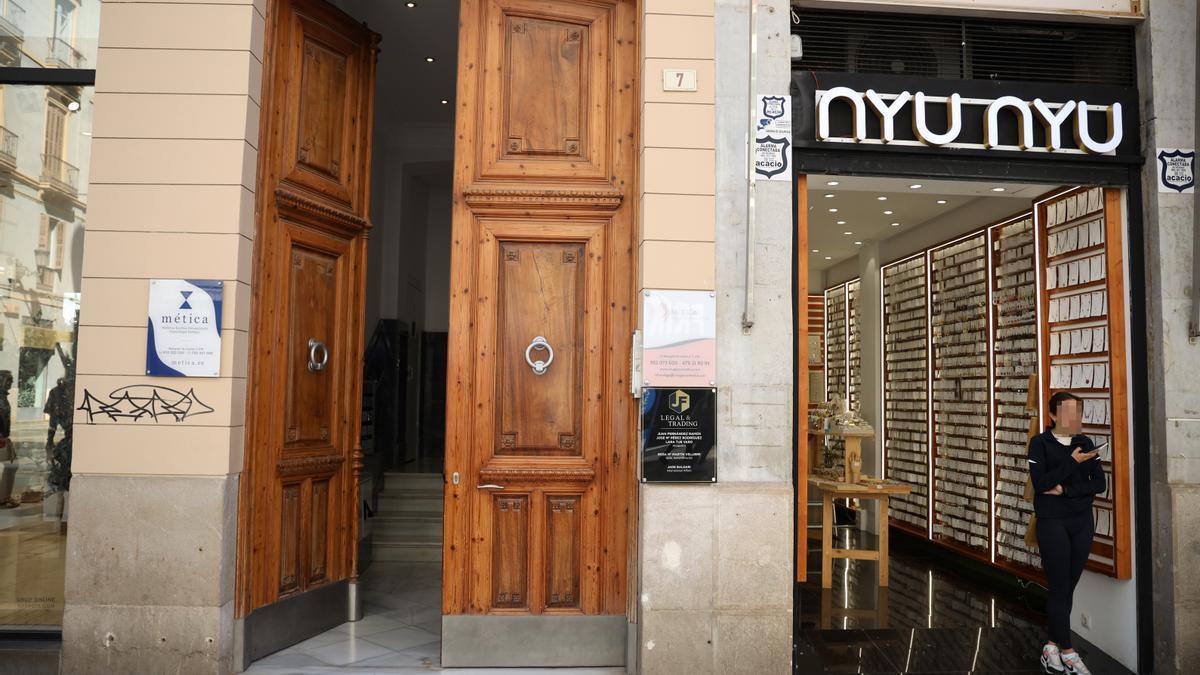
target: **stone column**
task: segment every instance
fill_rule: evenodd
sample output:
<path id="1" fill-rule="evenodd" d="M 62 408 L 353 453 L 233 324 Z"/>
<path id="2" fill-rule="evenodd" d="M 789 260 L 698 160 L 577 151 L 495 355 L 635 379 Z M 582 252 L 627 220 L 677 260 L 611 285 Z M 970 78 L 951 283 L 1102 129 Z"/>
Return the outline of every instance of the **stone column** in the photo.
<path id="1" fill-rule="evenodd" d="M 1147 330 L 1151 439 L 1151 466 L 1136 469 L 1150 472 L 1152 532 L 1138 534 L 1152 538 L 1153 568 L 1137 575 L 1149 574 L 1153 590 L 1155 672 L 1169 674 L 1190 672 L 1200 660 L 1200 585 L 1194 575 L 1200 567 L 1200 381 L 1195 377 L 1200 359 L 1200 342 L 1187 336 L 1190 304 L 1200 290 L 1192 286 L 1193 238 L 1195 195 L 1157 191 L 1160 169 L 1157 154 L 1160 148 L 1195 148 L 1197 11 L 1195 3 L 1147 3 L 1147 21 L 1138 28 L 1139 87 L 1143 100 L 1145 166 L 1143 171 Z"/>
<path id="2" fill-rule="evenodd" d="M 866 241 L 860 248 L 858 257 L 860 284 L 859 298 L 861 391 L 860 396 L 860 413 L 875 429 L 876 437 L 863 440 L 863 474 L 882 478 L 883 416 L 882 393 L 882 358 L 880 340 L 882 335 L 880 279 L 881 249 L 879 242 Z M 862 500 L 863 506 L 870 507 L 862 513 L 868 514 L 866 528 L 873 532 L 879 533 L 878 500 Z"/>
<path id="3" fill-rule="evenodd" d="M 102 8 L 87 232 L 84 251 L 76 407 L 88 396 L 108 403 L 113 391 L 129 385 L 147 385 L 186 393 L 190 391 L 213 411 L 201 415 L 120 417 L 76 411 L 63 636 L 63 673 L 157 672 L 220 673 L 232 671 L 238 475 L 242 467 L 255 182 L 265 0 L 219 2 L 105 2 Z M 148 285 L 153 277 L 224 280 L 220 376 L 216 378 L 149 378 L 145 373 Z"/>
<path id="4" fill-rule="evenodd" d="M 742 329 L 746 250 L 746 144 L 750 104 L 748 96 L 749 0 L 646 0 L 645 29 L 642 245 L 642 287 L 717 291 L 718 483 L 713 485 L 643 484 L 640 493 L 637 665 L 644 673 L 787 673 L 791 665 L 793 529 L 792 446 L 791 183 L 761 181 L 757 187 L 755 260 L 755 324 L 747 334 Z M 758 93 L 789 93 L 788 4 L 781 0 L 759 2 Z M 695 97 L 660 107 L 662 67 L 696 67 L 700 80 Z M 697 128 L 675 142 L 689 145 L 658 148 L 675 137 L 676 115 L 695 116 Z M 668 285 L 680 277 L 686 285 Z"/>

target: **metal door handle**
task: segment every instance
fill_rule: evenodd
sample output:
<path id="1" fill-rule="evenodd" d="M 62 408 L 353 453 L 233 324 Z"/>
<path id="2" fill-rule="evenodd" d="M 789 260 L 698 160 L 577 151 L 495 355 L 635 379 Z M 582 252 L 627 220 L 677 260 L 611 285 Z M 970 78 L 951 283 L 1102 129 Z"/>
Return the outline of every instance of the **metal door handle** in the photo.
<path id="1" fill-rule="evenodd" d="M 554 352 L 547 340 L 542 336 L 536 336 L 525 351 L 525 359 L 529 365 L 533 370 L 534 374 L 539 376 L 545 374 L 554 359 Z M 543 350 L 548 353 L 548 358 L 544 361 L 540 360 L 534 361 L 531 356 L 532 351 L 536 349 L 540 351 Z"/>
<path id="2" fill-rule="evenodd" d="M 322 342 L 314 338 L 310 338 L 308 342 L 309 351 L 307 368 L 311 372 L 317 372 L 323 370 L 327 363 L 329 355 L 327 346 Z M 321 353 L 321 359 L 317 361 L 317 353 L 319 349 Z"/>
<path id="3" fill-rule="evenodd" d="M 484 484 L 482 485 L 477 485 L 477 489 L 504 489 L 504 486 L 499 485 L 495 484 Z"/>

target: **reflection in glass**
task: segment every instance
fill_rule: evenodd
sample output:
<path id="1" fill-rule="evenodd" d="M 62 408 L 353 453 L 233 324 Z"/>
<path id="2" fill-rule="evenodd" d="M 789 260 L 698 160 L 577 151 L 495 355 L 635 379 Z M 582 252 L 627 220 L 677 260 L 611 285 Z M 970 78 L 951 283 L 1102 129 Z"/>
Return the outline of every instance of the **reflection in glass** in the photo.
<path id="1" fill-rule="evenodd" d="M 0 471 L 0 628 L 54 627 L 62 623 L 66 531 L 69 526 L 74 386 L 87 183 L 86 168 L 89 163 L 94 90 L 88 86 L 0 86 Z M 0 16 L 13 17 L 15 2 L 0 0 Z M 64 30 L 72 25 L 64 20 L 54 24 Z"/>

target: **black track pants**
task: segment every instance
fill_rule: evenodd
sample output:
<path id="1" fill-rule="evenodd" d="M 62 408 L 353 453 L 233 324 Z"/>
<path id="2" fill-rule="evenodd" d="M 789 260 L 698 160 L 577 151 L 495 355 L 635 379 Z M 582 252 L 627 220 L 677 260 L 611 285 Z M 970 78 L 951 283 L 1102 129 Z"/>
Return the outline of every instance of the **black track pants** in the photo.
<path id="1" fill-rule="evenodd" d="M 1048 582 L 1046 613 L 1048 617 L 1050 639 L 1062 649 L 1072 648 L 1070 624 L 1073 594 L 1089 556 L 1093 540 L 1094 526 L 1092 509 L 1088 508 L 1082 513 L 1062 518 L 1037 518 L 1036 533 L 1044 571 Z"/>

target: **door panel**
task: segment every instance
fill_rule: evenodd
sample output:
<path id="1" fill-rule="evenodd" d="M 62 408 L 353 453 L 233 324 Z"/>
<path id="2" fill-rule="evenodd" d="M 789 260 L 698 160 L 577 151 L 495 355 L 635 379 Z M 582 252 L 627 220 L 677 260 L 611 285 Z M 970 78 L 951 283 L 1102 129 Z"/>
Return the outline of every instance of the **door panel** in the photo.
<path id="1" fill-rule="evenodd" d="M 238 582 L 237 616 L 245 619 L 244 659 L 248 662 L 347 620 L 347 596 L 356 572 L 360 413 L 363 285 L 365 262 L 370 155 L 369 138 L 377 35 L 321 0 L 272 0 L 268 6 L 256 208 L 255 269 L 252 289 L 251 358 L 248 381 L 246 446 L 239 505 Z"/>
<path id="2" fill-rule="evenodd" d="M 457 138 L 473 140 L 456 144 L 448 361 L 443 614 L 461 616 L 443 620 L 443 665 L 483 665 L 458 658 L 456 640 L 515 639 L 510 630 L 536 625 L 507 619 L 537 617 L 564 622 L 558 629 L 517 637 L 530 648 L 514 659 L 485 665 L 537 665 L 536 656 L 597 638 L 586 631 L 620 629 L 626 609 L 629 526 L 634 504 L 635 417 L 628 378 L 635 280 L 634 200 L 637 136 L 637 3 L 633 0 L 461 0 Z M 557 642 L 549 651 L 537 646 L 552 635 Z M 463 652 L 487 652 L 477 642 Z M 491 622 L 481 634 L 475 621 Z"/>

